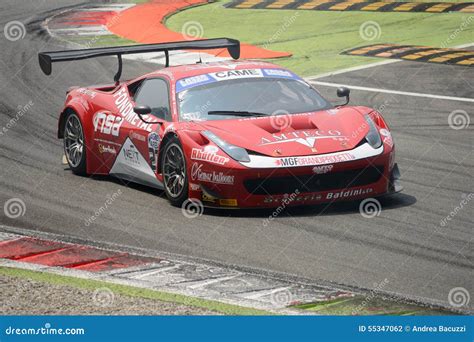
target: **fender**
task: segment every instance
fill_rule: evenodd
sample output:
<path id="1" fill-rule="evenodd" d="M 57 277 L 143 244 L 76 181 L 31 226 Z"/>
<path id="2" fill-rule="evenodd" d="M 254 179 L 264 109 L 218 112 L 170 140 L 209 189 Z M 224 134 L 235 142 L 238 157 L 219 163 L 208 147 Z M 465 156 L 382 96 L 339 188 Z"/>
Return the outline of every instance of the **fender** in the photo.
<path id="1" fill-rule="evenodd" d="M 108 174 L 104 167 L 102 159 L 97 155 L 93 135 L 94 129 L 93 129 L 91 116 L 92 110 L 92 106 L 81 96 L 74 91 L 68 94 L 64 108 L 60 114 L 58 122 L 58 128 L 57 137 L 62 140 L 64 136 L 65 121 L 66 115 L 73 110 L 79 117 L 84 131 L 84 138 L 87 149 L 86 156 L 87 174 Z"/>
<path id="2" fill-rule="evenodd" d="M 177 132 L 170 129 L 167 133 L 165 130 L 165 133 L 160 144 L 158 156 L 158 161 L 157 174 L 158 172 L 160 178 L 162 178 L 162 164 L 161 159 L 162 161 L 162 155 L 164 151 L 164 148 L 169 140 L 173 137 L 177 137 L 181 144 L 182 146 L 182 140 Z M 185 157 L 186 159 L 186 154 Z"/>

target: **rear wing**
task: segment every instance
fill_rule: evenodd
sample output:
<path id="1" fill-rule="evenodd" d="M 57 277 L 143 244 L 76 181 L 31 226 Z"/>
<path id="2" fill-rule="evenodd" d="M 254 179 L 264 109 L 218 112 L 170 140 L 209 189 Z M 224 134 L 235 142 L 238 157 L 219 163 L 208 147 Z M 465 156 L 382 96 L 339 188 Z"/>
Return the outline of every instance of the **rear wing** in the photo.
<path id="1" fill-rule="evenodd" d="M 52 71 L 52 63 L 57 62 L 81 60 L 84 59 L 116 55 L 118 58 L 118 70 L 114 77 L 114 82 L 119 82 L 122 71 L 122 55 L 155 52 L 164 52 L 166 59 L 166 67 L 169 67 L 169 51 L 180 50 L 204 50 L 222 48 L 226 48 L 233 59 L 238 59 L 240 56 L 240 41 L 228 38 L 217 38 L 215 39 L 210 39 L 190 41 L 183 41 L 167 43 L 124 46 L 73 50 L 64 51 L 44 52 L 39 53 L 39 62 L 41 69 L 46 75 L 50 75 Z"/>

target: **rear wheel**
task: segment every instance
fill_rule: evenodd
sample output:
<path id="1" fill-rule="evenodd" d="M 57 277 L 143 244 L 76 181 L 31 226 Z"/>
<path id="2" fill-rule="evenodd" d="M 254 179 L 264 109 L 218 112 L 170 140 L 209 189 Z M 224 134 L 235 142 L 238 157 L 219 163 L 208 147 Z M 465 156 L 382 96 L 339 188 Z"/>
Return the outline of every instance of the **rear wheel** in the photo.
<path id="1" fill-rule="evenodd" d="M 184 201 L 188 198 L 188 181 L 186 169 L 186 162 L 183 150 L 178 138 L 175 137 L 170 139 L 164 148 L 164 152 L 161 159 L 165 194 L 169 201 L 176 206 L 181 206 Z"/>
<path id="2" fill-rule="evenodd" d="M 69 166 L 74 173 L 80 175 L 86 175 L 86 148 L 83 129 L 79 116 L 74 112 L 70 112 L 65 119 L 64 135 L 63 142 L 65 155 Z"/>

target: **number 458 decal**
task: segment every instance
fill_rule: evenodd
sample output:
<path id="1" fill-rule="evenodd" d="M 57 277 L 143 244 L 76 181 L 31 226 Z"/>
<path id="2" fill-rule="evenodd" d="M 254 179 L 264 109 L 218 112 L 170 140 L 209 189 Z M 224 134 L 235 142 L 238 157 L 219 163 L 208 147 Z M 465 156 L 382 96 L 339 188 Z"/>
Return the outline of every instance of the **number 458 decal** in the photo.
<path id="1" fill-rule="evenodd" d="M 119 132 L 124 118 L 111 114 L 107 114 L 102 112 L 98 112 L 94 115 L 93 120 L 94 130 L 102 133 L 111 135 L 115 136 L 119 136 Z"/>

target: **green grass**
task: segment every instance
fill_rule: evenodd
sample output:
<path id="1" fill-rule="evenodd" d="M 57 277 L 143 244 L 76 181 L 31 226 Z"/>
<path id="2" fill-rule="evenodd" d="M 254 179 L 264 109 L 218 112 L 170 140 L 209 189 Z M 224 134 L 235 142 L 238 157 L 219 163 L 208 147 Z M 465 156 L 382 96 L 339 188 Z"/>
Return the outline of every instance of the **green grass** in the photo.
<path id="1" fill-rule="evenodd" d="M 223 1 L 212 4 L 196 7 L 175 14 L 166 21 L 167 26 L 178 33 L 187 21 L 198 21 L 204 27 L 204 37 L 209 38 L 226 36 L 236 38 L 244 42 L 267 47 L 272 50 L 293 52 L 293 57 L 277 59 L 275 62 L 305 76 L 314 75 L 330 71 L 370 63 L 381 59 L 340 55 L 341 51 L 355 47 L 379 43 L 390 43 L 424 45 L 438 47 L 442 45 L 451 46 L 474 42 L 474 20 L 471 19 L 465 30 L 458 33 L 455 38 L 448 41 L 450 35 L 474 14 L 462 13 L 430 14 L 422 13 L 341 12 L 292 10 L 263 10 L 229 9 L 222 7 Z M 381 33 L 378 39 L 367 41 L 361 38 L 359 30 L 362 24 L 369 21 L 375 21 L 381 27 Z M 285 26 L 290 20 L 294 23 Z"/>
<path id="2" fill-rule="evenodd" d="M 26 278 L 45 283 L 57 285 L 63 285 L 90 290 L 106 287 L 116 294 L 174 303 L 201 308 L 229 315 L 269 315 L 271 312 L 222 303 L 215 301 L 201 299 L 193 297 L 134 287 L 93 280 L 89 280 L 41 272 L 12 268 L 0 267 L 0 274 L 6 276 Z"/>

